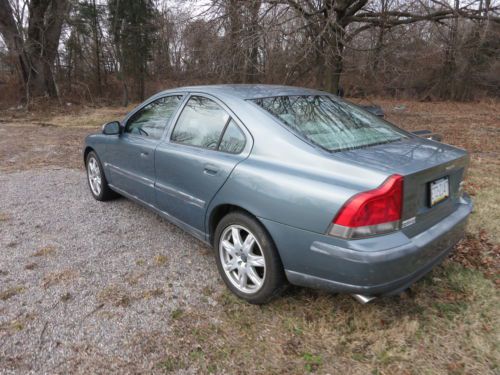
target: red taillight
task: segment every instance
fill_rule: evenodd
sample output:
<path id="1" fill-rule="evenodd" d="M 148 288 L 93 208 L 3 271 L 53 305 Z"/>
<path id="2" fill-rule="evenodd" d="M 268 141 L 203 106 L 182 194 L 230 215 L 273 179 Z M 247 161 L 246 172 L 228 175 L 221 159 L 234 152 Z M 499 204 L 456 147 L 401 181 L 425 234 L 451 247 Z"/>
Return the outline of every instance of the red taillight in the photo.
<path id="1" fill-rule="evenodd" d="M 382 232 L 386 232 L 397 228 L 401 219 L 403 192 L 403 177 L 395 174 L 390 176 L 383 184 L 376 189 L 360 193 L 352 197 L 341 209 L 333 221 L 333 226 L 341 226 L 344 231 L 348 228 L 359 228 L 360 235 L 378 234 Z M 396 225 L 386 225 L 389 223 L 399 223 Z M 367 227 L 364 229 L 359 227 Z M 339 228 L 335 231 L 338 232 Z"/>

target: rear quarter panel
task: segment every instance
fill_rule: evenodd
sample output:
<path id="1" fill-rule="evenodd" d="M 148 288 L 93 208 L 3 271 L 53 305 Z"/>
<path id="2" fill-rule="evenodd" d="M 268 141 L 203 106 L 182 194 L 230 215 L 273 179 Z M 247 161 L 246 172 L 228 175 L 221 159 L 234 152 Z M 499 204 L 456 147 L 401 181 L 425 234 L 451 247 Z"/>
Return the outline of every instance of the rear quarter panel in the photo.
<path id="1" fill-rule="evenodd" d="M 327 173 L 320 173 L 313 167 L 295 166 L 264 160 L 251 156 L 236 167 L 229 178 L 211 202 L 208 209 L 209 213 L 218 206 L 224 204 L 231 204 L 241 207 L 260 218 L 278 222 L 290 226 L 318 233 L 325 233 L 336 213 L 349 197 L 360 191 L 372 188 L 368 185 L 378 186 L 386 177 L 386 175 L 357 170 L 354 166 L 349 172 L 345 171 L 345 176 L 341 172 L 347 166 L 337 166 L 335 176 Z M 367 180 L 359 181 L 359 176 L 364 176 Z"/>

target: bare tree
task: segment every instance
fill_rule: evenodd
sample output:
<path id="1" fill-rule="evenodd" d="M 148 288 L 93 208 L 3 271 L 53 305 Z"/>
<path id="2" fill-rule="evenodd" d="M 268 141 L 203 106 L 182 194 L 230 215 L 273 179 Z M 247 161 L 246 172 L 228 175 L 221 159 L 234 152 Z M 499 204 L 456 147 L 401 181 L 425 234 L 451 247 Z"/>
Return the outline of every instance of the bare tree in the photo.
<path id="1" fill-rule="evenodd" d="M 0 33 L 4 39 L 10 53 L 16 60 L 20 76 L 25 86 L 27 99 L 31 96 L 47 95 L 51 97 L 57 97 L 58 93 L 54 77 L 53 67 L 57 52 L 63 24 L 69 9 L 69 0 L 31 0 L 28 4 L 29 17 L 27 21 L 29 26 L 25 37 L 22 31 L 24 25 L 16 23 L 13 9 L 8 0 L 0 0 Z"/>
<path id="2" fill-rule="evenodd" d="M 116 92 L 122 90 L 125 103 L 134 98 L 140 99 L 156 88 L 182 83 L 280 83 L 312 86 L 336 93 L 342 88 L 351 95 L 402 95 L 470 100 L 477 95 L 500 95 L 500 31 L 500 0 L 472 0 L 468 2 L 435 0 L 180 0 L 71 0 L 72 10 L 67 18 L 70 0 L 0 0 L 0 33 L 11 57 L 1 56 L 2 61 L 13 61 L 27 94 L 57 96 L 59 88 L 64 95 L 81 94 L 79 88 L 85 87 L 90 96 L 116 98 Z"/>

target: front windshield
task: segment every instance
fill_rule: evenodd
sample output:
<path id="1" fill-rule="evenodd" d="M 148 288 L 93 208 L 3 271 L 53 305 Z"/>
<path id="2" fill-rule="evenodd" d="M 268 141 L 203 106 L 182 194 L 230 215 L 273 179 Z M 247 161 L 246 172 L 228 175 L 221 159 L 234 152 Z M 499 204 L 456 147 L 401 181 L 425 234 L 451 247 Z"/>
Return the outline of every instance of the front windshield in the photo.
<path id="1" fill-rule="evenodd" d="M 309 141 L 329 151 L 337 151 L 396 141 L 407 137 L 404 133 L 387 122 L 368 112 L 343 101 L 338 101 L 326 95 L 294 95 L 252 99 L 252 101 L 279 119 L 286 125 Z"/>

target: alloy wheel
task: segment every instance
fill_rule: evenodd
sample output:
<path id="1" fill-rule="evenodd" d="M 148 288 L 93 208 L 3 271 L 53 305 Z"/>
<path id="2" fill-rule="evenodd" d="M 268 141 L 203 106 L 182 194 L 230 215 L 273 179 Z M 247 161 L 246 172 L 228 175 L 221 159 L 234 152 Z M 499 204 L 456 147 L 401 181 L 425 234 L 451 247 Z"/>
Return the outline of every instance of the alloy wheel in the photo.
<path id="1" fill-rule="evenodd" d="M 88 162 L 87 171 L 89 183 L 92 191 L 95 196 L 99 196 L 101 192 L 102 186 L 102 182 L 99 164 L 95 157 L 90 157 Z"/>
<path id="2" fill-rule="evenodd" d="M 261 246 L 254 235 L 245 227 L 238 225 L 229 225 L 223 232 L 220 238 L 219 245 L 219 254 L 223 269 L 228 279 L 240 292 L 252 294 L 258 292 L 263 286 L 266 274 L 266 264 L 264 255 Z"/>

